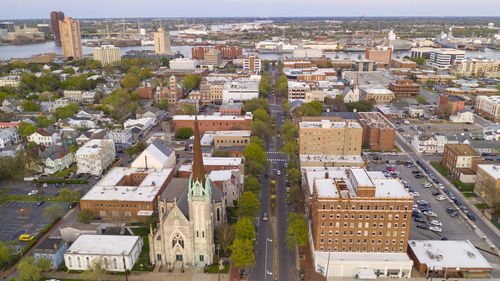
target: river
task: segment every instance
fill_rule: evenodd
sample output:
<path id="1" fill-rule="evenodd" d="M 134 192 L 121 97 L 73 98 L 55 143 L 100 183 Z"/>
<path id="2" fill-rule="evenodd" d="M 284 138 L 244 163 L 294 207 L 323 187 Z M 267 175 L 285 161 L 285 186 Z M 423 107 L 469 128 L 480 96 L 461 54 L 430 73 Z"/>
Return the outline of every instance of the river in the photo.
<path id="1" fill-rule="evenodd" d="M 51 53 L 62 54 L 61 46 L 57 46 L 54 41 L 41 43 L 22 45 L 14 45 L 0 46 L 0 58 L 4 59 L 19 58 L 25 58 L 42 53 Z M 473 51 L 466 51 L 466 57 L 474 58 L 479 56 L 492 59 L 500 60 L 500 51 L 485 49 L 486 50 L 481 52 Z M 364 58 L 364 52 L 336 52 L 332 53 L 330 52 L 325 54 L 325 55 L 334 59 L 337 55 L 340 59 L 348 57 L 351 58 L 356 58 L 360 55 Z M 186 57 L 191 57 L 191 46 L 171 46 L 174 53 L 179 52 Z M 123 55 L 130 50 L 153 50 L 155 46 L 128 46 L 126 47 L 120 47 L 121 54 Z M 264 59 L 271 59 L 269 60 L 279 59 L 283 57 L 281 54 L 266 54 L 259 54 Z M 409 55 L 410 51 L 395 51 L 392 57 L 403 57 Z M 84 55 L 91 55 L 93 47 L 87 47 L 83 46 L 83 51 Z M 291 56 L 291 54 L 286 54 L 285 56 Z"/>

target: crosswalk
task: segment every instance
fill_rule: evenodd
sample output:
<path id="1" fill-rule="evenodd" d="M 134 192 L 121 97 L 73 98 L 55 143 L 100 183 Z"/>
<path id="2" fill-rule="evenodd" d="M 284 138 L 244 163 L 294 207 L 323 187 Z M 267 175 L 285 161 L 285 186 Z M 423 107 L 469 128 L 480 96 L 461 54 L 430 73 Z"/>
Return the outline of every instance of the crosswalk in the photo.
<path id="1" fill-rule="evenodd" d="M 273 162 L 286 162 L 289 160 L 285 159 L 268 159 L 270 158 L 267 159 L 269 163 L 270 162 L 272 161 Z"/>

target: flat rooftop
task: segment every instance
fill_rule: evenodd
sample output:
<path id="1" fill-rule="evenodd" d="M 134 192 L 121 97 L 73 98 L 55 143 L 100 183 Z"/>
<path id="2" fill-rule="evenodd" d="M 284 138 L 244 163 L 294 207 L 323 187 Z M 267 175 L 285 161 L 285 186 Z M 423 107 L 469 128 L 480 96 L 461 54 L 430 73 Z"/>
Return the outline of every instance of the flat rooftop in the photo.
<path id="1" fill-rule="evenodd" d="M 442 240 L 409 240 L 408 245 L 413 252 L 420 263 L 425 264 L 429 268 L 435 267 L 438 268 L 463 268 L 465 269 L 470 268 L 493 269 L 490 264 L 474 246 L 469 240 L 462 241 Z"/>
<path id="2" fill-rule="evenodd" d="M 485 164 L 481 164 L 477 167 L 480 168 L 490 175 L 492 177 L 496 179 L 500 179 L 500 165 L 490 164 L 491 165 Z"/>
<path id="3" fill-rule="evenodd" d="M 136 236 L 105 235 L 80 235 L 77 239 L 68 249 L 65 253 L 71 254 L 94 255 L 117 255 L 121 256 L 124 252 L 127 255 L 133 250 L 134 246 L 138 241 L 142 237 Z"/>
<path id="4" fill-rule="evenodd" d="M 246 137 L 250 137 L 251 133 L 251 131 L 249 130 L 233 130 L 231 131 L 216 131 L 215 133 L 215 137 L 229 137 L 233 136 Z"/>
<path id="5" fill-rule="evenodd" d="M 114 141 L 110 139 L 91 139 L 81 147 L 80 147 L 76 153 L 76 155 L 93 155 L 101 153 L 102 148 L 104 143 L 108 143 L 110 142 L 114 149 Z"/>
<path id="6" fill-rule="evenodd" d="M 375 198 L 405 198 L 410 199 L 412 197 L 398 179 L 386 179 L 382 172 L 376 171 L 367 171 L 361 168 L 331 167 L 326 168 L 322 167 L 306 167 L 302 169 L 309 187 L 310 194 L 313 194 L 314 190 L 313 188 L 315 184 L 320 197 L 330 197 L 337 198 L 341 197 L 336 186 L 335 180 L 342 180 L 346 185 L 348 194 L 351 199 L 357 197 L 356 188 L 355 190 L 356 183 L 360 186 L 375 186 Z"/>
<path id="7" fill-rule="evenodd" d="M 370 127 L 375 128 L 395 129 L 395 128 L 392 123 L 388 121 L 386 117 L 382 114 L 378 112 L 359 112 L 358 115 L 358 120 L 364 125 L 366 125 Z"/>
<path id="8" fill-rule="evenodd" d="M 396 262 L 406 262 L 413 263 L 406 253 L 394 253 L 372 252 L 335 252 L 315 251 L 315 257 L 327 261 L 329 255 L 331 261 L 357 261 L 361 262 L 365 261 Z"/>
<path id="9" fill-rule="evenodd" d="M 151 170 L 147 170 L 140 168 L 116 167 L 112 169 L 83 196 L 81 200 L 121 201 L 126 201 L 149 202 L 154 200 L 160 189 L 168 179 L 173 169 Z M 137 185 L 130 184 L 124 185 L 119 185 L 125 177 L 133 177 L 138 174 L 141 175 L 146 174 L 143 180 Z"/>
<path id="10" fill-rule="evenodd" d="M 453 151 L 460 156 L 480 156 L 472 147 L 466 144 L 446 144 L 445 147 L 447 147 Z"/>
<path id="11" fill-rule="evenodd" d="M 198 115 L 197 118 L 199 121 L 218 120 L 228 121 L 231 120 L 244 120 L 248 119 L 252 120 L 253 116 L 251 112 L 247 112 L 244 116 L 222 115 L 219 113 L 215 113 L 212 115 Z M 174 121 L 179 120 L 193 120 L 194 122 L 195 116 L 196 115 L 174 115 L 173 118 Z"/>
<path id="12" fill-rule="evenodd" d="M 360 124 L 356 122 L 343 122 L 327 120 L 323 120 L 319 121 L 304 121 L 299 123 L 299 127 L 302 128 L 321 128 L 326 129 L 335 128 L 339 129 L 348 127 L 349 128 L 361 128 Z"/>

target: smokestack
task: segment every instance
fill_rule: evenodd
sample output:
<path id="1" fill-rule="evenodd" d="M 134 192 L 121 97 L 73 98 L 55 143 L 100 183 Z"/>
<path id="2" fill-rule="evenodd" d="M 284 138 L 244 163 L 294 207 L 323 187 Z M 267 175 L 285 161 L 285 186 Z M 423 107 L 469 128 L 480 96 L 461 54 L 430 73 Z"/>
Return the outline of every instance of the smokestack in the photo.
<path id="1" fill-rule="evenodd" d="M 146 155 L 144 156 L 145 160 L 145 165 L 146 171 L 148 169 L 147 164 L 147 156 Z"/>

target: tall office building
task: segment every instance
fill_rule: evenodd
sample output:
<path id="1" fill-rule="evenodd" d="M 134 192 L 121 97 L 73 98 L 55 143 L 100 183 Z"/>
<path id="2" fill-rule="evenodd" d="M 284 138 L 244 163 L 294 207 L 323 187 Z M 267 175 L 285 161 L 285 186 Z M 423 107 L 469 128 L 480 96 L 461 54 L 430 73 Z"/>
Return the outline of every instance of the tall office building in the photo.
<path id="1" fill-rule="evenodd" d="M 159 54 L 163 54 L 172 55 L 173 53 L 171 49 L 170 38 L 169 31 L 166 31 L 162 28 L 158 28 L 158 32 L 154 32 L 154 35 L 155 53 Z"/>
<path id="2" fill-rule="evenodd" d="M 119 48 L 115 47 L 112 45 L 104 45 L 100 47 L 98 47 L 93 49 L 93 54 L 94 60 L 100 61 L 103 66 L 110 65 L 112 65 L 121 61 L 120 50 Z"/>
<path id="3" fill-rule="evenodd" d="M 60 32 L 59 21 L 63 21 L 64 19 L 64 13 L 60 11 L 52 11 L 50 14 L 51 21 L 52 31 L 54 35 L 55 40 L 60 43 Z"/>
<path id="4" fill-rule="evenodd" d="M 63 55 L 64 58 L 67 59 L 71 57 L 75 60 L 79 60 L 83 59 L 82 45 L 81 41 L 80 26 L 78 20 L 74 20 L 70 17 L 67 17 L 63 20 L 59 21 L 60 36 Z"/>

